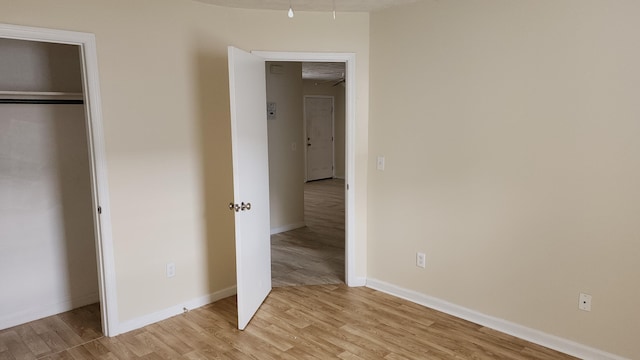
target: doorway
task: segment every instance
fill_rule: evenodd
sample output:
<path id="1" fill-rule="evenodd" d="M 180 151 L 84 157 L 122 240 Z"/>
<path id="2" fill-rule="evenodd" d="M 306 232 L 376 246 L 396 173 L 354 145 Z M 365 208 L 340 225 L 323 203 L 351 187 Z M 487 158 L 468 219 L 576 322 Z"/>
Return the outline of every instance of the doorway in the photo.
<path id="1" fill-rule="evenodd" d="M 345 197 L 345 281 L 348 286 L 359 286 L 364 285 L 364 281 L 356 276 L 355 269 L 355 240 L 356 236 L 355 221 L 355 194 L 356 190 L 355 167 L 355 126 L 356 120 L 355 107 L 356 91 L 355 87 L 356 57 L 354 53 L 311 53 L 254 51 L 251 53 L 267 61 L 296 62 L 340 62 L 345 64 L 344 84 L 345 88 L 345 181 L 344 185 Z"/>
<path id="2" fill-rule="evenodd" d="M 350 186 L 350 182 L 355 180 L 355 89 L 349 85 L 354 83 L 355 75 L 355 53 L 307 53 L 247 52 L 229 45 L 228 55 L 234 192 L 234 201 L 229 204 L 229 209 L 235 211 L 236 259 L 238 315 L 238 328 L 243 330 L 271 290 L 271 263 L 269 230 L 270 206 L 274 205 L 269 199 L 269 173 L 273 171 L 268 165 L 267 120 L 278 107 L 266 100 L 265 65 L 266 61 L 277 61 L 296 62 L 305 61 L 328 62 L 344 62 L 346 69 L 345 85 L 347 90 L 345 98 L 346 138 L 346 180 L 344 185 L 345 199 L 345 279 L 348 286 L 364 285 L 364 279 L 355 276 L 355 238 L 355 187 Z M 292 150 L 298 146 L 295 142 L 291 144 Z M 259 199 L 258 203 L 253 202 L 252 198 Z M 248 232 L 248 228 L 255 230 Z M 263 228 L 265 221 L 267 226 Z"/>
<path id="3" fill-rule="evenodd" d="M 272 233 L 271 237 L 272 275 L 273 286 L 311 285 L 345 283 L 345 143 L 345 90 L 344 81 L 345 63 L 280 62 L 266 62 L 268 115 L 271 217 Z"/>
<path id="4" fill-rule="evenodd" d="M 66 99 L 81 102 L 84 115 L 85 143 L 87 149 L 89 177 L 87 186 L 90 190 L 89 200 L 91 213 L 93 220 L 92 232 L 96 238 L 93 245 L 98 284 L 97 288 L 100 305 L 100 316 L 103 334 L 107 336 L 117 336 L 117 312 L 115 288 L 115 272 L 113 260 L 113 244 L 112 246 L 108 190 L 106 183 L 106 166 L 99 92 L 97 58 L 94 35 L 86 33 L 0 24 L 0 39 L 7 39 L 36 42 L 71 45 L 76 47 L 78 53 L 80 68 L 80 99 Z M 69 96 L 69 94 L 57 94 L 37 94 L 41 96 Z M 31 97 L 35 94 L 14 94 L 14 96 L 24 96 Z M 42 99 L 46 102 L 51 99 Z"/>

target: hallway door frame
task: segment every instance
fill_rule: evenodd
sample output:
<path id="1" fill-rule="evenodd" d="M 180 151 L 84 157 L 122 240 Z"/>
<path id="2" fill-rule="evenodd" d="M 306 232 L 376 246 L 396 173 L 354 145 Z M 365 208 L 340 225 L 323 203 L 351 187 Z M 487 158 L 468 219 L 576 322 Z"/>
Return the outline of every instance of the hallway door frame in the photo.
<path id="1" fill-rule="evenodd" d="M 356 70 L 356 57 L 355 53 L 296 52 L 256 51 L 252 51 L 252 54 L 262 57 L 265 61 L 288 62 L 322 62 L 345 63 L 345 83 L 346 87 L 345 96 L 345 105 L 346 109 L 345 120 L 346 141 L 345 146 L 345 263 L 345 281 L 348 286 L 364 286 L 366 281 L 356 275 L 355 268 L 356 258 L 355 241 L 356 237 L 355 216 L 355 195 L 356 189 L 355 172 L 355 152 L 356 96 L 355 78 Z"/>

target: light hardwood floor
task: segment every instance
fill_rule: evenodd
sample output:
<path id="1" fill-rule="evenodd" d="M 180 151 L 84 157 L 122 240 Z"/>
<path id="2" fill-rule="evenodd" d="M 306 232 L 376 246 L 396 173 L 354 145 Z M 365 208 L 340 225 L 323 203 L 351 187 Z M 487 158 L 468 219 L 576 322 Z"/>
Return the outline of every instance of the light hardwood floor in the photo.
<path id="1" fill-rule="evenodd" d="M 50 355 L 60 353 L 64 351 L 93 341 L 102 337 L 99 304 L 93 304 L 64 313 L 42 319 L 22 325 L 0 331 L 0 360 L 14 360 L 46 358 Z"/>
<path id="2" fill-rule="evenodd" d="M 344 180 L 336 179 L 329 179 L 310 182 L 305 184 L 305 219 L 306 227 L 278 234 L 271 235 L 272 275 L 272 283 L 273 287 L 344 283 L 345 251 L 345 219 L 344 196 Z"/>
<path id="3" fill-rule="evenodd" d="M 69 320 L 80 313 L 51 317 L 0 332 L 0 359 L 108 359 L 176 359 L 189 360 L 212 359 L 489 359 L 570 359 L 574 358 L 368 288 L 348 288 L 344 284 L 324 285 L 275 288 L 244 332 L 236 329 L 236 299 L 231 297 L 134 331 L 111 338 L 100 337 L 84 341 L 82 333 L 89 339 L 95 336 L 95 320 L 87 327 L 78 325 L 78 320 Z M 65 349 L 60 348 L 68 339 L 69 343 Z M 67 324 L 61 327 L 53 326 L 61 322 Z"/>
<path id="4" fill-rule="evenodd" d="M 308 183 L 306 189 L 309 205 L 306 209 L 308 227 L 282 234 L 272 249 L 274 276 L 274 285 L 284 286 L 273 290 L 245 331 L 237 331 L 236 298 L 231 297 L 155 324 L 112 338 L 106 338 L 101 335 L 98 305 L 93 305 L 5 330 L 0 330 L 0 360 L 65 359 L 81 360 L 170 359 L 192 360 L 209 359 L 472 359 L 575 359 L 569 356 L 368 288 L 349 288 L 344 285 L 344 214 L 343 183 L 340 179 Z M 320 285 L 290 287 L 307 283 Z"/>

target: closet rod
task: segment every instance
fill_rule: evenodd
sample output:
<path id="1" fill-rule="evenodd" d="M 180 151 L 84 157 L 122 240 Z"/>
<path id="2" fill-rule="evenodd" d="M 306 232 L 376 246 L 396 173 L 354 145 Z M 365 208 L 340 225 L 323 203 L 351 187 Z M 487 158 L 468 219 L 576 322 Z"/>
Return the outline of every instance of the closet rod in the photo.
<path id="1" fill-rule="evenodd" d="M 0 104 L 84 104 L 84 100 L 62 99 L 0 99 Z"/>

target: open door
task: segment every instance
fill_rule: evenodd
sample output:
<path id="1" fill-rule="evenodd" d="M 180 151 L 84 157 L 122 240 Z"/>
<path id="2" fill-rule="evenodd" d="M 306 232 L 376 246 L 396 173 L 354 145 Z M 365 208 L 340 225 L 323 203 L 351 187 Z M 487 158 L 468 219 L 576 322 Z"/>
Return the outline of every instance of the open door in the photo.
<path id="1" fill-rule="evenodd" d="M 230 205 L 235 214 L 238 322 L 238 328 L 243 330 L 249 322 L 271 290 L 270 220 L 269 205 L 268 146 L 266 108 L 266 84 L 264 59 L 230 46 L 228 52 L 233 168 L 234 200 Z"/>

